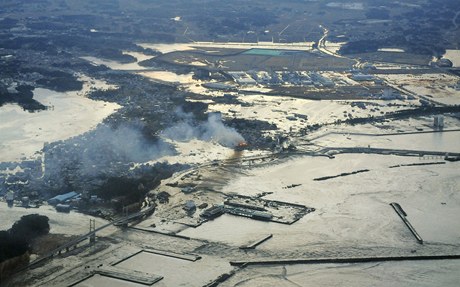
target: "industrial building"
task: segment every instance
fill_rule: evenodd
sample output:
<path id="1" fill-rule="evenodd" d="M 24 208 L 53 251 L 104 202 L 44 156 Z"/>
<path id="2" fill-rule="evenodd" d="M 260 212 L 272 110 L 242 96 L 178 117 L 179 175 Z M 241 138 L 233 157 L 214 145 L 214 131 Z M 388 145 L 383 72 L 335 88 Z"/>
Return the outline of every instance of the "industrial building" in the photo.
<path id="1" fill-rule="evenodd" d="M 58 195 L 48 200 L 48 204 L 53 205 L 61 204 L 64 203 L 69 200 L 77 197 L 79 194 L 75 192 L 69 192 L 64 194 Z"/>
<path id="2" fill-rule="evenodd" d="M 241 86 L 246 86 L 257 85 L 257 81 L 255 80 L 249 75 L 245 72 L 241 71 L 237 72 L 228 72 L 229 75 Z"/>

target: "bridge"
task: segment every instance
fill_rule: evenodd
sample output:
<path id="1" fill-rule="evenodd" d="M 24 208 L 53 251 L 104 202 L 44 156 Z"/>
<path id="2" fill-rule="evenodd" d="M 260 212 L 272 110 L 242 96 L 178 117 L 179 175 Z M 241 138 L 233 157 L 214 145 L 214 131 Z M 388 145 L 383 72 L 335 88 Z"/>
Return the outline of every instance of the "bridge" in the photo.
<path id="1" fill-rule="evenodd" d="M 25 267 L 19 271 L 27 269 L 31 267 L 54 257 L 54 256 L 59 255 L 63 252 L 67 252 L 71 250 L 76 248 L 80 243 L 88 239 L 93 243 L 95 238 L 96 233 L 112 225 L 117 226 L 126 224 L 131 221 L 146 216 L 151 215 L 155 209 L 155 205 L 152 206 L 140 211 L 127 216 L 122 217 L 108 223 L 97 228 L 95 228 L 89 232 L 78 237 L 55 249 L 50 251 L 44 255 L 31 262 Z"/>

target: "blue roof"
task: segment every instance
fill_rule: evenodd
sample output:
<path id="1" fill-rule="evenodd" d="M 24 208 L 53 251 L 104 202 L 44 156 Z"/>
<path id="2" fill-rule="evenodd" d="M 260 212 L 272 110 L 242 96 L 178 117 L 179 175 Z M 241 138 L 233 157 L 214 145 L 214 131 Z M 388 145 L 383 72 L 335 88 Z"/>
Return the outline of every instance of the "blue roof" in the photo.
<path id="1" fill-rule="evenodd" d="M 79 194 L 76 192 L 69 192 L 64 194 L 58 195 L 48 200 L 49 201 L 54 201 L 63 202 L 67 200 L 77 196 Z"/>

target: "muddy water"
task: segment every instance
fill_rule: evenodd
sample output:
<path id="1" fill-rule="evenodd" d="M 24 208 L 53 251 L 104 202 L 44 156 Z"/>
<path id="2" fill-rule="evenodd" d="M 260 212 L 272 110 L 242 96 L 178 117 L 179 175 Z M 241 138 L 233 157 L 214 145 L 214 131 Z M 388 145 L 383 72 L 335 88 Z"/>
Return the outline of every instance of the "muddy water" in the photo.
<path id="1" fill-rule="evenodd" d="M 448 59 L 452 61 L 454 67 L 460 67 L 460 50 L 446 50 L 446 52 L 443 56 L 443 57 Z"/>
<path id="2" fill-rule="evenodd" d="M 185 74 L 177 74 L 173 72 L 167 71 L 148 71 L 144 72 L 140 72 L 138 73 L 148 78 L 174 83 L 182 84 L 186 84 L 199 83 L 199 82 L 193 79 L 193 73 Z"/>
<path id="3" fill-rule="evenodd" d="M 16 105 L 7 105 L 0 107 L 0 117 L 2 120 L 0 124 L 0 162 L 5 161 L 16 161 L 23 157 L 31 156 L 36 152 L 42 149 L 45 142 L 51 142 L 68 138 L 85 132 L 93 128 L 109 115 L 119 108 L 117 104 L 91 100 L 81 95 L 87 88 L 79 92 L 70 92 L 62 93 L 40 88 L 34 91 L 34 99 L 50 108 L 44 111 L 33 113 L 26 112 Z M 95 88 L 99 88 L 96 84 Z"/>
<path id="4" fill-rule="evenodd" d="M 452 220 L 444 220 L 435 224 L 436 228 L 430 227 L 436 219 L 445 216 L 452 218 L 458 218 L 460 201 L 454 187 L 460 183 L 455 163 L 433 166 L 389 168 L 394 165 L 419 162 L 419 158 L 373 155 L 339 155 L 334 159 L 311 157 L 290 160 L 280 164 L 254 169 L 248 174 L 235 176 L 221 191 L 228 193 L 233 192 L 250 196 L 263 192 L 273 192 L 265 198 L 296 203 L 316 208 L 315 212 L 307 215 L 292 225 L 285 225 L 259 221 L 227 215 L 222 216 L 195 229 L 191 228 L 184 230 L 179 234 L 197 238 L 221 242 L 235 247 L 251 242 L 266 234 L 273 234 L 273 238 L 262 244 L 257 249 L 288 257 L 292 256 L 297 257 L 304 252 L 312 252 L 316 254 L 329 254 L 328 250 L 345 248 L 355 256 L 364 256 L 383 246 L 388 246 L 387 251 L 414 248 L 417 243 L 388 203 L 396 201 L 402 204 L 415 228 L 420 231 L 422 237 L 434 244 L 458 244 L 459 229 L 457 223 Z M 313 181 L 317 177 L 340 174 L 345 171 L 351 171 L 368 168 L 370 172 L 323 181 Z M 288 189 L 284 188 L 295 183 L 301 186 Z"/>
<path id="5" fill-rule="evenodd" d="M 230 215 L 225 214 L 218 218 L 195 229 L 193 228 L 189 228 L 179 234 L 195 238 L 205 239 L 207 240 L 221 242 L 237 247 L 249 243 L 258 239 L 261 235 L 273 233 L 280 234 L 290 231 L 296 227 L 294 226 L 287 226 L 282 224 L 267 222 L 252 220 L 247 218 Z"/>
<path id="6" fill-rule="evenodd" d="M 119 267 L 163 276 L 164 278 L 159 282 L 154 285 L 157 286 L 203 286 L 207 283 L 218 277 L 218 276 L 231 270 L 232 268 L 227 262 L 222 259 L 204 256 L 203 258 L 194 262 L 145 252 L 143 252 L 116 265 Z"/>
<path id="7" fill-rule="evenodd" d="M 234 286 L 245 287 L 249 286 L 253 287 L 270 286 L 326 286 L 337 287 L 346 286 L 365 287 L 369 286 L 384 287 L 389 286 L 410 287 L 441 286 L 452 287 L 457 286 L 460 280 L 460 276 L 457 271 L 460 267 L 460 260 L 454 260 L 450 261 L 431 261 L 409 262 L 392 262 L 357 264 L 330 264 L 308 265 L 275 266 L 267 267 L 249 267 L 238 273 L 220 286 L 225 287 Z"/>
<path id="8" fill-rule="evenodd" d="M 453 152 L 460 152 L 460 132 L 439 132 L 435 133 L 405 134 L 398 135 L 378 136 L 357 135 L 332 134 L 321 139 L 321 144 L 336 147 L 355 147 L 353 146 L 362 147 L 370 146 L 374 148 L 401 149 L 428 151 Z M 345 136 L 348 138 L 345 140 Z"/>
<path id="9" fill-rule="evenodd" d="M 114 287 L 141 287 L 146 285 L 131 282 L 119 279 L 103 276 L 96 274 L 95 275 L 80 283 L 74 286 L 79 287 L 103 287 L 107 286 Z"/>

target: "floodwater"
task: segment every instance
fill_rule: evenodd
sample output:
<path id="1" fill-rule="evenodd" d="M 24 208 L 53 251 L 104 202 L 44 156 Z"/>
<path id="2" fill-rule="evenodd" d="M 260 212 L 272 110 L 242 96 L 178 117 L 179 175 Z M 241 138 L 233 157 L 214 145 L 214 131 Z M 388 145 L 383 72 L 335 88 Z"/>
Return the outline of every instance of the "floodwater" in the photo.
<path id="1" fill-rule="evenodd" d="M 321 145 L 336 147 L 365 147 L 369 146 L 373 148 L 400 149 L 443 152 L 460 152 L 460 132 L 453 131 L 451 132 L 437 132 L 429 133 L 407 134 L 378 136 L 368 135 L 333 134 L 328 135 L 319 139 L 317 142 Z"/>
<path id="2" fill-rule="evenodd" d="M 145 60 L 149 59 L 154 57 L 153 56 L 149 56 L 138 52 L 134 52 L 129 51 L 123 53 L 126 54 L 136 57 L 137 61 L 136 62 L 128 63 L 121 63 L 116 61 L 103 59 L 95 57 L 90 56 L 86 56 L 82 57 L 81 58 L 90 62 L 96 65 L 104 65 L 108 67 L 113 70 L 144 70 L 148 68 L 139 65 L 138 63 L 144 60 Z"/>
<path id="3" fill-rule="evenodd" d="M 215 48 L 238 49 L 251 49 L 255 48 L 262 49 L 275 49 L 292 50 L 296 50 L 311 51 L 313 42 L 284 43 L 264 42 L 252 43 L 230 42 L 194 42 L 192 43 L 161 44 L 144 43 L 140 43 L 139 46 L 146 48 L 150 48 L 159 51 L 163 53 L 167 53 L 177 51 L 183 51 L 195 49 L 200 48 Z"/>
<path id="4" fill-rule="evenodd" d="M 160 255 L 147 252 L 142 252 L 116 265 L 118 267 L 163 276 L 164 278 L 153 286 L 160 286 L 158 287 L 169 286 L 203 286 L 207 283 L 213 280 L 222 274 L 228 272 L 233 269 L 228 262 L 218 258 L 204 256 L 203 258 L 194 262 Z M 104 286 L 108 285 L 100 285 Z"/>
<path id="5" fill-rule="evenodd" d="M 186 84 L 199 83 L 199 82 L 193 79 L 193 73 L 183 74 L 177 74 L 173 72 L 167 71 L 147 71 L 145 72 L 139 72 L 138 74 L 142 75 L 148 78 L 164 81 L 174 83 L 182 84 Z"/>
<path id="6" fill-rule="evenodd" d="M 50 233 L 56 234 L 77 235 L 85 234 L 89 232 L 89 225 L 90 219 L 94 219 L 97 227 L 104 225 L 108 223 L 106 220 L 88 215 L 72 211 L 69 213 L 57 213 L 54 207 L 48 205 L 44 205 L 38 208 L 30 208 L 16 207 L 9 208 L 5 202 L 0 202 L 0 230 L 6 230 L 12 227 L 15 222 L 19 220 L 22 216 L 35 213 L 49 217 Z M 109 227 L 98 232 L 98 235 L 107 236 L 118 229 L 115 227 Z"/>
<path id="7" fill-rule="evenodd" d="M 30 157 L 36 152 L 41 150 L 46 142 L 52 142 L 69 138 L 83 133 L 93 128 L 105 118 L 114 112 L 119 108 L 118 104 L 92 100 L 81 95 L 85 91 L 75 92 L 57 92 L 46 89 L 39 88 L 34 90 L 34 99 L 48 107 L 48 109 L 43 111 L 32 113 L 25 111 L 17 105 L 8 104 L 0 107 L 0 162 L 11 161 L 18 161 L 24 157 Z"/>
<path id="8" fill-rule="evenodd" d="M 272 192 L 267 199 L 303 204 L 317 209 L 290 226 L 225 215 L 198 227 L 184 230 L 180 234 L 196 238 L 224 242 L 235 247 L 255 240 L 264 235 L 273 234 L 273 238 L 263 243 L 256 249 L 267 250 L 290 257 L 294 253 L 296 258 L 303 252 L 327 253 L 329 249 L 345 248 L 366 247 L 355 251 L 354 256 L 365 255 L 373 252 L 374 247 L 388 246 L 394 248 L 405 248 L 417 243 L 389 204 L 395 201 L 400 203 L 408 214 L 408 218 L 422 237 L 432 244 L 457 244 L 460 237 L 460 224 L 454 220 L 459 216 L 460 198 L 455 188 L 460 182 L 456 168 L 456 163 L 447 163 L 442 165 L 390 168 L 390 166 L 421 162 L 418 158 L 392 156 L 356 154 L 357 155 L 337 155 L 334 160 L 323 157 L 309 157 L 295 158 L 280 164 L 253 169 L 248 174 L 234 178 L 222 191 L 228 193 L 233 192 L 250 196 L 266 192 Z M 336 175 L 368 168 L 370 172 L 336 178 L 324 181 L 313 181 L 314 178 Z M 291 184 L 300 185 L 294 188 L 286 189 Z"/>
<path id="9" fill-rule="evenodd" d="M 344 286 L 365 287 L 369 286 L 380 287 L 394 286 L 403 287 L 416 287 L 435 286 L 452 287 L 457 286 L 460 279 L 460 275 L 458 271 L 460 267 L 460 260 L 445 260 L 443 261 L 393 262 L 373 263 L 341 264 L 290 265 L 286 266 L 251 266 L 246 268 L 219 286 L 225 287 L 234 286 L 245 287 L 280 286 L 293 287 L 322 286 L 339 287 Z"/>
<path id="10" fill-rule="evenodd" d="M 388 52 L 403 53 L 405 52 L 405 50 L 397 48 L 379 48 L 378 51 L 381 52 Z"/>
<path id="11" fill-rule="evenodd" d="M 452 61 L 453 65 L 453 67 L 460 67 L 460 50 L 449 50 L 449 48 L 443 56 L 443 58 L 446 58 Z"/>
<path id="12" fill-rule="evenodd" d="M 106 286 L 115 287 L 137 287 L 146 286 L 144 285 L 131 282 L 124 280 L 109 277 L 100 275 L 96 274 L 76 285 L 74 286 L 79 287 L 102 287 Z"/>
<path id="13" fill-rule="evenodd" d="M 257 240 L 263 235 L 267 235 L 273 233 L 278 233 L 278 234 L 290 231 L 296 227 L 294 226 L 288 226 L 283 224 L 253 220 L 248 218 L 225 214 L 218 218 L 197 228 L 189 228 L 181 232 L 181 235 L 213 241 L 222 242 L 237 247 L 250 243 Z"/>

